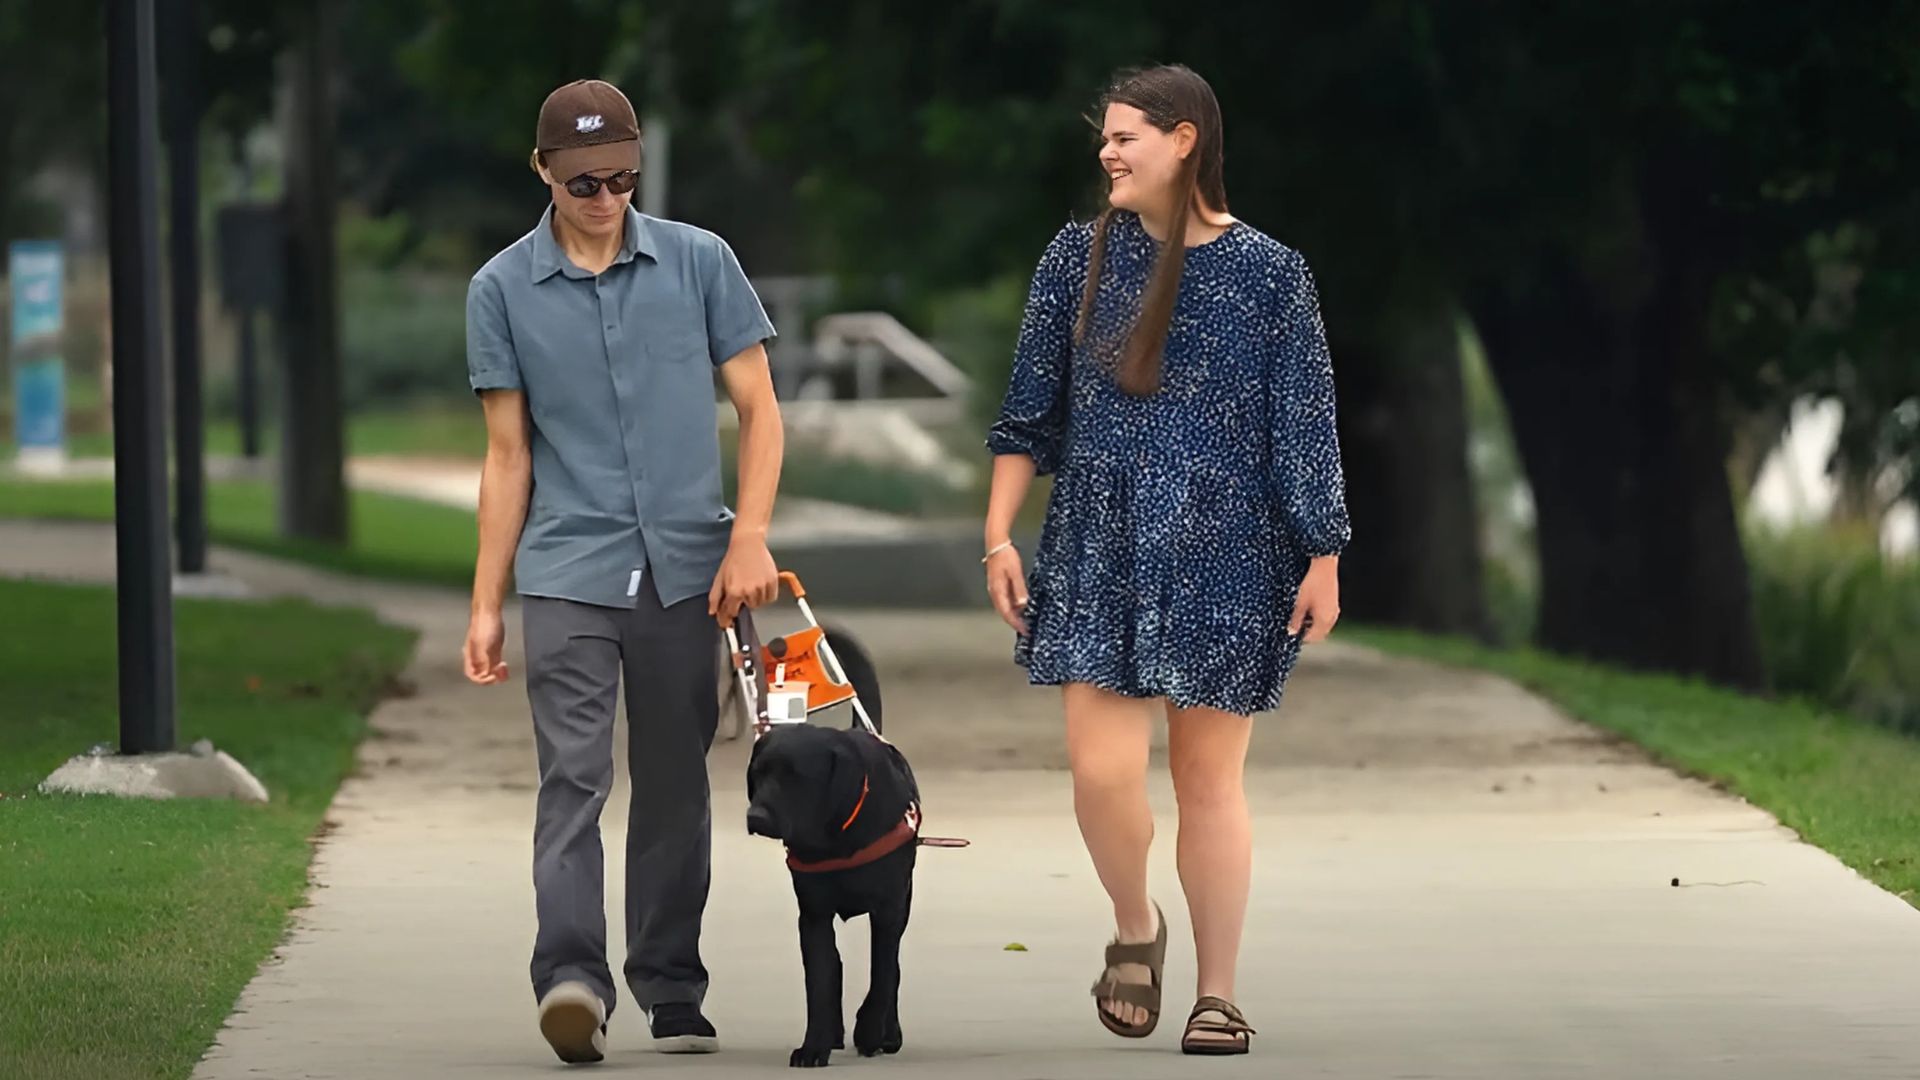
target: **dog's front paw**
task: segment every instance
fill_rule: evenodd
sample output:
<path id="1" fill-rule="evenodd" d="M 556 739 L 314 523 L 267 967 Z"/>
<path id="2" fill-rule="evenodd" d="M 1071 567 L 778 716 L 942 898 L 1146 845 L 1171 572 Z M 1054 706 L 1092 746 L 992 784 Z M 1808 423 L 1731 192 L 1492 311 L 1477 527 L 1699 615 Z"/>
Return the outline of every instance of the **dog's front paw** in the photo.
<path id="1" fill-rule="evenodd" d="M 814 1068 L 828 1066 L 833 1048 L 824 1046 L 818 1047 L 805 1045 L 792 1051 L 789 1063 L 792 1068 Z"/>
<path id="2" fill-rule="evenodd" d="M 890 1018 L 886 1021 L 875 1023 L 857 1023 L 854 1034 L 855 1048 L 862 1057 L 872 1057 L 884 1054 L 897 1054 L 903 1046 L 903 1036 L 897 1018 Z"/>

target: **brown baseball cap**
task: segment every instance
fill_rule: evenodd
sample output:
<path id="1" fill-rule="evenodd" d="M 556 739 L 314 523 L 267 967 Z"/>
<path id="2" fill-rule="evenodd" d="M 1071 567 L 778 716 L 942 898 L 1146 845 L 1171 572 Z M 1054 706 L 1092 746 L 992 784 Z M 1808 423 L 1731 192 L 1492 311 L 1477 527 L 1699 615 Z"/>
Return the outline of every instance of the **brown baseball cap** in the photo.
<path id="1" fill-rule="evenodd" d="M 536 149 L 542 153 L 549 174 L 561 183 L 588 172 L 607 169 L 640 170 L 639 124 L 631 104 L 621 91 L 605 81 L 582 79 L 555 89 L 543 103 L 538 120 Z"/>

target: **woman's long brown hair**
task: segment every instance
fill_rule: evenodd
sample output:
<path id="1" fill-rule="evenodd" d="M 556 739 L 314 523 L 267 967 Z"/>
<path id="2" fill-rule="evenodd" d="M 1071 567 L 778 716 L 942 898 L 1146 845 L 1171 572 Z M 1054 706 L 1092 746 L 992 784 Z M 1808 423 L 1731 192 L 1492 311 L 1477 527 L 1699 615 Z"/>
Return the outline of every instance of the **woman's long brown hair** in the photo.
<path id="1" fill-rule="evenodd" d="M 1174 186 L 1179 193 L 1166 242 L 1162 246 L 1143 296 L 1137 319 L 1127 337 L 1117 369 L 1117 380 L 1126 392 L 1143 397 L 1159 390 L 1162 354 L 1177 296 L 1186 253 L 1185 232 L 1191 212 L 1202 198 L 1210 209 L 1224 213 L 1228 209 L 1224 186 L 1223 126 L 1217 100 L 1206 81 L 1184 65 L 1170 65 L 1121 73 L 1101 97 L 1093 123 L 1102 128 L 1105 109 L 1113 103 L 1138 108 L 1155 128 L 1170 133 L 1183 121 L 1193 123 L 1197 133 L 1196 145 L 1183 162 Z M 1076 341 L 1084 340 L 1092 316 L 1113 208 L 1110 204 L 1100 213 L 1094 227 L 1088 272 L 1075 329 Z"/>

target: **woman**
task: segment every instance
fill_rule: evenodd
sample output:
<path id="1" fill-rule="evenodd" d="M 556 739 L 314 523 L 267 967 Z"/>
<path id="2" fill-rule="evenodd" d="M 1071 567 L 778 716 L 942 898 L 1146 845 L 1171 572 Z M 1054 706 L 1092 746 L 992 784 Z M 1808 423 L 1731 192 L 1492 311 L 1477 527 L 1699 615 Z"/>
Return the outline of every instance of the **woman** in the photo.
<path id="1" fill-rule="evenodd" d="M 1312 277 L 1301 255 L 1229 215 L 1224 188 L 1222 122 L 1211 88 L 1193 71 L 1174 65 L 1124 75 L 1105 93 L 1100 163 L 1109 181 L 1108 205 L 1091 225 L 1067 224 L 1048 246 L 1031 284 L 1009 387 L 986 444 L 996 457 L 985 533 L 988 588 L 997 609 L 1017 633 L 1014 654 L 1034 685 L 1061 685 L 1078 823 L 1118 924 L 1094 992 L 1100 1022 L 1119 1035 L 1143 1038 L 1157 1027 L 1167 933 L 1159 907 L 1147 894 L 1147 853 L 1155 829 L 1144 785 L 1155 701 L 1168 716 L 1170 769 L 1179 807 L 1177 866 L 1192 918 L 1199 986 L 1181 1046 L 1187 1053 L 1246 1053 L 1252 1029 L 1234 1003 L 1236 967 L 1250 884 L 1250 824 L 1242 780 L 1253 713 L 1274 709 L 1302 642 L 1322 641 L 1338 617 L 1337 560 L 1350 535 L 1336 432 L 1331 368 Z M 1030 579 L 1009 537 L 1033 476 L 1049 474 L 1055 479 Z"/>

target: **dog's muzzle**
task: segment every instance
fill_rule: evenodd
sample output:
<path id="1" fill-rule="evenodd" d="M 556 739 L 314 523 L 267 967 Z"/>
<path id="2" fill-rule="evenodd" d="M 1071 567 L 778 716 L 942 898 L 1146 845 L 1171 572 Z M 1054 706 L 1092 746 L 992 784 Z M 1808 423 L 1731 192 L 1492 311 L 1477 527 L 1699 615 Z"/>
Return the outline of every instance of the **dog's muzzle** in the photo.
<path id="1" fill-rule="evenodd" d="M 747 815 L 747 829 L 749 834 L 779 839 L 772 815 L 762 808 L 749 808 Z"/>

